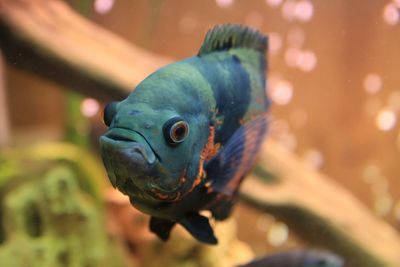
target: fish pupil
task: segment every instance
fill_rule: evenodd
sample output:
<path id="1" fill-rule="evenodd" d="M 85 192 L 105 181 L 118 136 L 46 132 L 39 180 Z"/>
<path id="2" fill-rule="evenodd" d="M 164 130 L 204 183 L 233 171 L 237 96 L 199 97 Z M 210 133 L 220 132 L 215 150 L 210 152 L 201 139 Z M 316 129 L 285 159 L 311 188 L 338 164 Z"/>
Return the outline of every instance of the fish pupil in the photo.
<path id="1" fill-rule="evenodd" d="M 184 124 L 180 124 L 176 126 L 173 130 L 173 136 L 175 140 L 180 140 L 185 136 L 186 132 L 186 128 Z"/>
<path id="2" fill-rule="evenodd" d="M 175 145 L 182 142 L 187 137 L 189 129 L 189 127 L 186 121 L 185 121 L 179 117 L 175 117 L 166 122 L 164 126 L 164 135 L 167 142 L 172 145 Z"/>

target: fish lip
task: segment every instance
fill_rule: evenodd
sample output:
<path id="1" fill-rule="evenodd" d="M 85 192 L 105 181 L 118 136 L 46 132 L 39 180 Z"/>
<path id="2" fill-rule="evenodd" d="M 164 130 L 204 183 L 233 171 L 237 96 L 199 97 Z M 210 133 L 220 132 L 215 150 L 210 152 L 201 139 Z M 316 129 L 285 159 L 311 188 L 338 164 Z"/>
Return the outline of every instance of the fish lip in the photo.
<path id="1" fill-rule="evenodd" d="M 103 139 L 107 139 L 113 143 L 120 144 L 120 145 L 125 144 L 136 143 L 140 144 L 137 141 L 130 137 L 128 133 L 134 133 L 138 134 L 141 138 L 143 138 L 146 143 L 155 157 L 157 159 L 153 161 L 152 162 L 148 162 L 149 164 L 153 164 L 158 160 L 161 164 L 162 160 L 159 155 L 154 149 L 153 147 L 144 135 L 143 135 L 139 132 L 138 131 L 123 127 L 113 127 L 108 130 L 105 134 L 101 136 L 100 140 Z M 124 131 L 121 133 L 116 133 L 114 132 L 119 129 Z M 145 158 L 147 161 L 147 153 L 143 154 L 142 154 Z M 138 150 L 138 152 L 146 152 L 144 148 L 142 150 Z M 124 134 L 124 132 L 127 132 L 128 134 Z"/>

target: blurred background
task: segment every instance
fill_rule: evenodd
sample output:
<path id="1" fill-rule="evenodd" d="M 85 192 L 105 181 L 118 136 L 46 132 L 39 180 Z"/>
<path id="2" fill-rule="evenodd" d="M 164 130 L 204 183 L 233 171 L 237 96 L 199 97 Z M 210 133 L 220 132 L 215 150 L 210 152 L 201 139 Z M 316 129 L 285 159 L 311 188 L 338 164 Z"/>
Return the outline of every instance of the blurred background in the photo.
<path id="1" fill-rule="evenodd" d="M 272 100 L 270 136 L 288 151 L 295 153 L 307 166 L 327 175 L 349 190 L 373 212 L 394 227 L 400 230 L 400 130 L 398 117 L 400 113 L 400 0 L 349 1 L 345 0 L 330 1 L 314 0 L 205 0 L 201 1 L 153 0 L 118 1 L 108 0 L 68 0 L 67 4 L 86 18 L 137 46 L 155 54 L 177 60 L 192 56 L 196 54 L 208 29 L 217 24 L 230 22 L 244 24 L 269 35 L 268 71 L 268 94 Z M 1 66 L 0 115 L 0 142 L 3 148 L 24 147 L 43 141 L 68 141 L 92 151 L 97 149 L 97 137 L 103 130 L 101 115 L 104 103 L 68 91 L 56 84 L 3 62 Z M 296 247 L 304 246 L 307 242 L 298 237 L 281 221 L 242 204 L 235 211 L 239 239 L 248 245 L 255 255 Z M 113 201 L 121 201 L 120 196 L 112 195 Z"/>

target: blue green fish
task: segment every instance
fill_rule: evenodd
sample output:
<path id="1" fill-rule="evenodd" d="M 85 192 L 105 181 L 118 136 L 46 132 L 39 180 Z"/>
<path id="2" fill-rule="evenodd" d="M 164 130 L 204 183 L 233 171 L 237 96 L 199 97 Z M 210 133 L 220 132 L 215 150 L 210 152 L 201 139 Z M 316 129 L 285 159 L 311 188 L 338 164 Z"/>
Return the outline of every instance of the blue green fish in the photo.
<path id="1" fill-rule="evenodd" d="M 254 165 L 261 143 L 265 137 L 267 126 L 266 113 L 269 103 L 265 90 L 265 85 L 267 38 L 262 34 L 244 26 L 234 25 L 221 25 L 215 27 L 208 32 L 197 55 L 161 68 L 143 80 L 127 98 L 120 102 L 111 102 L 104 109 L 104 121 L 109 130 L 100 138 L 102 158 L 112 184 L 123 193 L 129 196 L 132 205 L 143 212 L 151 215 L 150 229 L 162 239 L 167 240 L 174 225 L 179 223 L 198 240 L 210 244 L 216 244 L 217 240 L 209 223 L 209 219 L 198 212 L 208 209 L 216 220 L 224 220 L 229 216 L 242 180 Z"/>

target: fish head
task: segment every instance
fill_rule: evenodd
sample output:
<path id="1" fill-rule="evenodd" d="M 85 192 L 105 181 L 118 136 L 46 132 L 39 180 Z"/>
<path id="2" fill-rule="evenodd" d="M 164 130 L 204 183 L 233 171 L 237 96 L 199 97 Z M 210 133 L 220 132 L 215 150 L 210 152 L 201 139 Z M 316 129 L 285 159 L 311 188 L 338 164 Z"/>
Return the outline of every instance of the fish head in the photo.
<path id="1" fill-rule="evenodd" d="M 204 142 L 200 131 L 202 122 L 201 116 L 194 117 L 182 114 L 173 108 L 154 108 L 151 104 L 142 102 L 134 102 L 130 97 L 120 102 L 113 102 L 107 105 L 104 111 L 104 122 L 109 127 L 107 132 L 100 137 L 101 155 L 110 180 L 114 187 L 130 197 L 132 204 L 137 203 L 168 201 L 175 201 L 191 188 L 187 177 L 194 177 L 198 170 L 198 161 L 199 153 L 195 152 L 200 149 Z"/>

